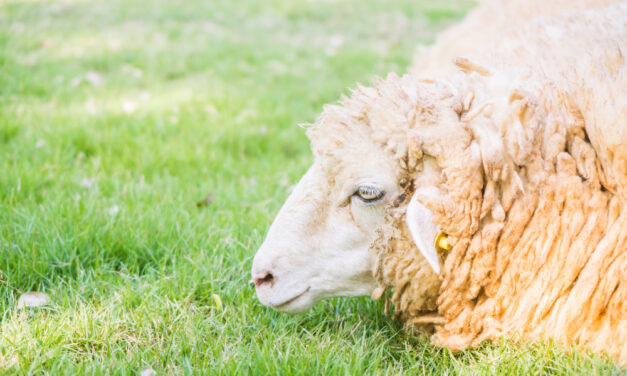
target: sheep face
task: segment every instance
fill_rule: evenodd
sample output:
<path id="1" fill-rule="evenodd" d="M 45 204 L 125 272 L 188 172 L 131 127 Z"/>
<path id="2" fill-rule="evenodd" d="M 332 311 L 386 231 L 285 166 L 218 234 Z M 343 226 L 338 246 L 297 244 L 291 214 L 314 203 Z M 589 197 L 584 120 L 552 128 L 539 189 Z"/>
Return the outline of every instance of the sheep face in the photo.
<path id="1" fill-rule="evenodd" d="M 417 225 L 404 228 L 405 210 L 411 210 L 410 195 L 422 193 L 431 201 L 437 199 L 438 190 L 424 188 L 441 184 L 439 168 L 428 168 L 442 152 L 443 137 L 454 146 L 460 143 L 453 134 L 463 128 L 459 126 L 458 103 L 447 85 L 415 81 L 412 77 L 391 75 L 371 88 L 358 87 L 351 98 L 344 98 L 340 105 L 327 106 L 317 121 L 308 131 L 315 159 L 313 165 L 299 183 L 278 214 L 253 262 L 252 275 L 259 301 L 280 311 L 295 313 L 305 311 L 321 299 L 339 296 L 358 296 L 372 294 L 376 298 L 381 296 L 382 290 L 376 286 L 395 286 L 395 272 L 384 259 L 391 259 L 388 249 L 403 249 L 401 253 L 411 265 L 412 286 L 408 288 L 405 280 L 403 290 L 427 297 L 416 299 L 415 310 L 432 309 L 439 281 L 433 270 L 437 271 L 437 254 L 433 257 L 431 269 L 414 244 L 425 243 L 421 248 L 432 247 L 434 234 L 438 229 L 431 220 L 431 212 L 425 208 L 410 216 Z M 416 243 L 415 232 L 426 241 Z M 423 149 L 431 156 L 423 158 Z"/>
<path id="2" fill-rule="evenodd" d="M 283 312 L 296 313 L 307 310 L 320 300 L 328 297 L 369 295 L 377 285 L 372 272 L 376 255 L 369 249 L 376 236 L 376 230 L 383 224 L 386 208 L 399 191 L 394 163 L 381 148 L 367 138 L 363 138 L 344 148 L 342 160 L 318 154 L 314 163 L 296 186 L 277 216 L 253 261 L 252 274 L 259 300 L 266 305 Z"/>

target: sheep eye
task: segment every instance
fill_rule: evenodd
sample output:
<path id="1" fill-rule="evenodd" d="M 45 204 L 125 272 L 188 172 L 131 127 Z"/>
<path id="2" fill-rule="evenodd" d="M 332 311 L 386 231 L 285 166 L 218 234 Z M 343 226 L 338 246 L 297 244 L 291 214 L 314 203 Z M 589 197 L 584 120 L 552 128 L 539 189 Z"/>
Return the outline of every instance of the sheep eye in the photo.
<path id="1" fill-rule="evenodd" d="M 359 197 L 363 201 L 367 203 L 371 203 L 380 200 L 384 196 L 385 192 L 375 187 L 369 186 L 361 186 L 356 189 L 355 195 Z"/>

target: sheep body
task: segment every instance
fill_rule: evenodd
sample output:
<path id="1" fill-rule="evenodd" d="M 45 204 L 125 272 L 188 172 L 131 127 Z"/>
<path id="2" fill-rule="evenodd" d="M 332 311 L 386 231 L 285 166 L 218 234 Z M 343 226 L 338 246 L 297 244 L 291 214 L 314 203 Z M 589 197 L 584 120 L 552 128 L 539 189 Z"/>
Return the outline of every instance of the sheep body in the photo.
<path id="1" fill-rule="evenodd" d="M 451 69 L 453 61 L 459 56 L 467 56 L 473 54 L 482 47 L 486 47 L 502 39 L 504 30 L 521 27 L 534 18 L 541 17 L 553 17 L 570 11 L 601 8 L 621 0 L 511 0 L 507 1 L 497 0 L 482 0 L 478 6 L 470 11 L 462 21 L 452 26 L 437 36 L 434 44 L 418 46 L 408 73 L 420 77 L 441 77 Z"/>
<path id="2" fill-rule="evenodd" d="M 402 218 L 404 201 L 388 212 L 388 219 L 372 249 L 378 257 L 375 273 L 381 285 L 372 296 L 380 297 L 383 288 L 394 288 L 393 300 L 398 315 L 410 325 L 435 324 L 434 343 L 458 350 L 497 338 L 552 339 L 565 343 L 577 343 L 596 351 L 605 351 L 623 363 L 627 362 L 627 137 L 627 3 L 601 9 L 538 20 L 504 34 L 502 41 L 457 62 L 460 69 L 448 74 L 449 82 L 390 76 L 372 88 L 359 88 L 339 106 L 328 106 L 318 122 L 309 132 L 316 155 L 341 160 L 342 149 L 364 135 L 363 123 L 371 128 L 366 134 L 398 160 L 400 181 L 419 181 L 425 164 L 417 156 L 434 158 L 444 181 L 436 182 L 445 194 L 417 198 L 434 213 L 435 221 L 448 233 L 454 248 L 443 258 L 444 268 L 439 280 L 409 240 Z M 417 184 L 406 184 L 407 197 L 414 193 Z"/>
<path id="3" fill-rule="evenodd" d="M 488 211 L 496 200 L 505 211 L 505 217 L 491 213 L 463 212 L 479 218 L 479 229 L 470 236 L 461 236 L 445 263 L 437 307 L 447 323 L 439 328 L 433 341 L 452 348 L 461 349 L 490 338 L 519 336 L 526 339 L 549 338 L 568 343 L 580 343 L 594 350 L 604 350 L 623 361 L 627 360 L 627 205 L 627 68 L 624 58 L 627 54 L 627 6 L 622 5 L 597 13 L 576 14 L 549 22 L 537 21 L 510 32 L 489 53 L 477 54 L 479 60 L 518 83 L 503 85 L 499 77 L 491 79 L 474 72 L 460 80 L 467 82 L 463 90 L 472 91 L 477 84 L 491 86 L 483 89 L 483 99 L 473 92 L 478 113 L 473 115 L 471 129 L 483 158 L 484 187 L 496 186 L 501 195 L 481 211 Z M 442 218 L 440 224 L 451 233 L 459 232 L 459 223 Z M 504 113 L 491 112 L 492 107 L 508 107 Z M 508 101 L 509 106 L 490 103 L 500 100 Z M 475 199 L 483 205 L 486 196 Z"/>

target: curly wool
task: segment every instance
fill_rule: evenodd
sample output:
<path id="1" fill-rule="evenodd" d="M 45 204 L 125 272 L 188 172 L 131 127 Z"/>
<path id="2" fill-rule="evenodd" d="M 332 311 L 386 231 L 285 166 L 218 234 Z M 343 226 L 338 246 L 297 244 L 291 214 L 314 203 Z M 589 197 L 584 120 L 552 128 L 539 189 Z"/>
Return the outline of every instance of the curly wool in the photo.
<path id="1" fill-rule="evenodd" d="M 459 72 L 451 77 L 452 84 L 391 75 L 373 88 L 359 88 L 339 106 L 327 107 L 318 123 L 308 131 L 317 155 L 341 161 L 342 147 L 350 147 L 351 141 L 366 136 L 378 143 L 398 162 L 397 179 L 406 192 L 388 214 L 387 221 L 372 249 L 379 256 L 375 273 L 381 284 L 372 297 L 380 297 L 386 287 L 395 290 L 392 299 L 399 317 L 410 324 L 436 323 L 432 342 L 458 350 L 497 338 L 550 339 L 604 351 L 623 362 L 627 361 L 627 108 L 624 89 L 627 85 L 627 24 L 627 4 L 602 12 L 588 12 L 534 24 L 508 35 L 499 53 L 485 54 L 487 63 L 458 59 Z M 448 235 L 453 248 L 445 258 L 440 281 L 410 240 L 403 218 L 405 206 L 414 189 L 412 181 L 421 174 L 423 154 L 434 158 L 442 171 L 444 196 L 417 198 L 434 213 L 434 219 Z"/>

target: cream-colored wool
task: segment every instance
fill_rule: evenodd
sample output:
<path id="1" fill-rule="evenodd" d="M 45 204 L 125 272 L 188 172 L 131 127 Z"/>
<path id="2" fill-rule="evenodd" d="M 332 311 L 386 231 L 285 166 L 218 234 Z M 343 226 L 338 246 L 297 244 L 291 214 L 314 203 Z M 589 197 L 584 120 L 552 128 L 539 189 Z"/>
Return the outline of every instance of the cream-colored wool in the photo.
<path id="1" fill-rule="evenodd" d="M 596 9 L 621 1 L 618 0 L 482 0 L 480 4 L 469 12 L 463 20 L 441 33 L 433 44 L 420 46 L 414 55 L 412 63 L 409 69 L 409 73 L 418 77 L 441 77 L 450 70 L 453 62 L 458 56 L 467 56 L 502 40 L 502 34 L 504 30 L 521 27 L 531 20 L 538 17 L 555 17 L 570 11 Z"/>
<path id="2" fill-rule="evenodd" d="M 320 119 L 308 132 L 317 159 L 329 159 L 341 167 L 343 153 L 365 137 L 378 142 L 398 163 L 398 183 L 406 191 L 390 209 L 372 249 L 378 256 L 375 273 L 381 285 L 372 296 L 381 297 L 384 288 L 391 288 L 397 315 L 410 324 L 435 323 L 434 343 L 457 350 L 502 337 L 525 340 L 550 339 L 608 353 L 622 363 L 627 363 L 627 62 L 627 3 L 597 10 L 538 20 L 502 34 L 501 42 L 457 61 L 459 69 L 447 75 L 448 80 L 418 80 L 410 76 L 389 76 L 371 88 L 359 88 L 339 105 L 326 107 Z M 402 219 L 406 205 L 414 191 L 425 157 L 433 157 L 442 171 L 441 197 L 418 197 L 435 215 L 435 220 L 449 236 L 453 249 L 442 258 L 444 267 L 438 280 L 409 238 Z"/>

